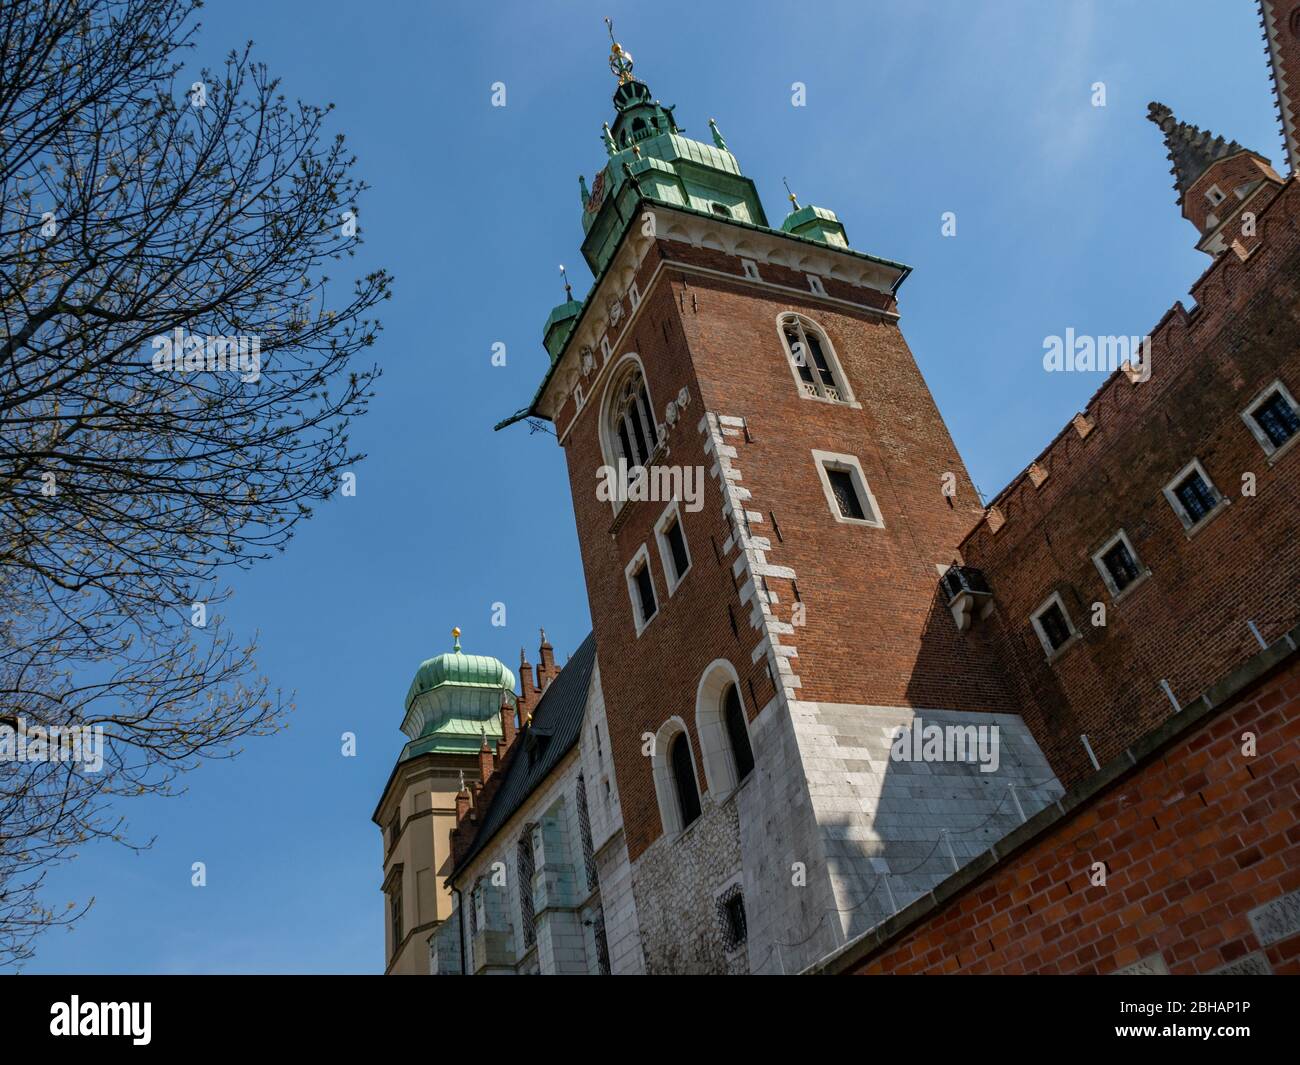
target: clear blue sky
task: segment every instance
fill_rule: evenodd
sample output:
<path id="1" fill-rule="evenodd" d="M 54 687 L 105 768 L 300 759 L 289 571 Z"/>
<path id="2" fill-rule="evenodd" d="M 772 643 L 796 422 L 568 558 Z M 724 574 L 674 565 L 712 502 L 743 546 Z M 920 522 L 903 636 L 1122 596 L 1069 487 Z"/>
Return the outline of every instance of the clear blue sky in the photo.
<path id="1" fill-rule="evenodd" d="M 977 484 L 990 496 L 1023 468 L 1099 386 L 1098 375 L 1042 373 L 1042 338 L 1060 333 L 1145 334 L 1208 264 L 1177 211 L 1160 134 L 1144 117 L 1149 99 L 1263 153 L 1284 170 L 1255 6 L 1251 0 L 928 0 L 822 3 L 420 2 L 314 0 L 209 0 L 199 47 L 208 64 L 250 37 L 290 97 L 336 102 L 335 127 L 345 133 L 373 190 L 361 203 L 362 267 L 383 264 L 397 275 L 377 355 L 384 369 L 377 402 L 352 436 L 371 458 L 358 469 L 358 495 L 323 506 L 286 553 L 243 579 L 225 613 L 236 630 L 262 634 L 261 669 L 299 699 L 287 732 L 188 776 L 185 796 L 124 804 L 135 838 L 158 838 L 143 855 L 100 844 L 52 876 L 55 901 L 98 899 L 75 932 L 52 931 L 41 940 L 28 972 L 380 972 L 383 962 L 380 835 L 368 820 L 401 745 L 402 699 L 419 661 L 449 648 L 449 628 L 460 625 L 466 651 L 496 655 L 512 666 L 544 625 L 562 660 L 590 629 L 562 454 L 551 436 L 490 427 L 530 398 L 546 363 L 539 330 L 562 293 L 556 264 L 566 262 L 581 295 L 591 280 L 580 258 L 579 171 L 591 178 L 604 161 L 599 125 L 613 116 L 603 15 L 611 15 L 643 78 L 692 136 L 707 138 L 712 115 L 777 222 L 784 214 L 783 174 L 802 199 L 837 211 L 855 248 L 914 266 L 901 292 L 902 328 Z M 340 757 L 341 732 L 358 734 L 358 757 Z M 942 212 L 958 213 L 958 237 L 940 237 Z M 208 887 L 189 886 L 193 861 L 207 862 Z M 508 627 L 489 626 L 492 602 L 507 603 Z M 507 107 L 490 107 L 490 85 L 507 84 Z M 1106 82 L 1108 107 L 1090 106 L 1093 82 Z M 793 81 L 807 84 L 807 107 L 790 106 Z M 490 366 L 491 345 L 507 344 L 508 366 Z"/>

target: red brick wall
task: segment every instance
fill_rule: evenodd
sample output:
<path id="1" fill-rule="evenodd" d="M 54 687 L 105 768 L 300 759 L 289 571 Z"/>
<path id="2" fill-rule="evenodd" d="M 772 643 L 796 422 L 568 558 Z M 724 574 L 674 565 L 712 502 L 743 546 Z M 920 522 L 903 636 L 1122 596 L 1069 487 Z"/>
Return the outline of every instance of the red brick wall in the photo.
<path id="1" fill-rule="evenodd" d="M 958 635 L 946 610 L 936 599 L 938 564 L 952 562 L 958 542 L 981 512 L 966 471 L 896 324 L 877 315 L 746 283 L 738 256 L 662 240 L 648 254 L 636 280 L 644 298 L 640 314 L 609 362 L 632 350 L 641 355 L 656 415 L 685 386 L 692 402 L 668 436 L 671 449 L 663 464 L 712 467 L 698 424 L 706 411 L 745 418 L 751 434 L 734 461 L 765 522 L 752 531 L 773 541 L 768 562 L 795 569 L 807 623 L 782 642 L 797 645 L 802 699 L 1008 711 L 1014 707 L 992 662 Z M 764 661 L 750 663 L 758 639 L 733 577 L 734 551 L 721 560 L 714 554 L 730 536 L 718 483 L 707 477 L 704 510 L 682 515 L 692 560 L 692 571 L 670 599 L 652 527 L 665 508 L 662 503 L 635 503 L 614 533 L 612 508 L 596 498 L 602 380 L 564 439 L 630 855 L 635 859 L 661 832 L 649 761 L 642 755 L 642 737 L 676 714 L 692 734 L 701 791 L 705 789 L 694 722 L 697 684 L 711 661 L 726 656 L 740 673 L 746 710 L 752 716 L 776 694 Z M 861 408 L 801 399 L 776 325 L 779 312 L 798 310 L 821 324 L 832 342 Z M 840 524 L 830 512 L 811 453 L 812 448 L 857 456 L 885 519 L 884 530 Z M 624 570 L 642 542 L 649 546 L 660 614 L 637 638 Z M 883 294 L 828 280 L 827 293 L 887 307 L 891 301 Z M 795 592 L 789 581 L 769 580 L 779 620 L 790 621 Z M 807 291 L 805 275 L 760 263 L 762 279 Z M 722 279 L 666 268 L 650 283 L 662 256 L 728 274 Z M 957 494 L 951 505 L 940 489 L 948 471 L 956 478 Z M 568 426 L 572 404 L 556 420 Z M 728 606 L 740 632 L 733 635 Z"/>
<path id="2" fill-rule="evenodd" d="M 920 923 L 850 967 L 851 973 L 1106 974 L 1159 952 L 1172 974 L 1204 973 L 1263 949 L 1273 973 L 1300 973 L 1300 933 L 1266 946 L 1258 941 L 1246 914 L 1258 906 L 1300 889 L 1300 665 L 1293 656 L 1286 667 L 1173 743 L 1167 750 L 1080 808 L 1043 838 L 999 865 Z M 1091 866 L 1103 861 L 1108 869 L 1106 886 L 1092 886 Z M 1248 731 L 1257 737 L 1257 755 L 1243 756 L 1241 736 Z"/>
<path id="3" fill-rule="evenodd" d="M 1274 87 L 1278 94 L 1280 105 L 1290 105 L 1294 118 L 1287 138 L 1293 168 L 1300 165 L 1300 147 L 1296 142 L 1296 125 L 1300 123 L 1300 3 L 1295 0 L 1262 0 L 1261 11 L 1266 30 L 1266 39 L 1276 43 L 1276 60 L 1273 72 Z"/>
<path id="4" fill-rule="evenodd" d="M 1300 446 L 1271 463 L 1239 415 L 1259 391 L 1278 377 L 1300 397 L 1300 191 L 1294 179 L 1261 218 L 1262 247 L 1244 263 L 1230 252 L 1221 257 L 1196 286 L 1197 310 L 1189 316 L 1177 306 L 1153 334 L 1151 381 L 1134 385 L 1118 373 L 1098 392 L 1085 411 L 1095 428 L 1083 439 L 1069 426 L 1037 461 L 1049 476 L 1039 486 L 1022 476 L 994 502 L 1006 521 L 995 533 L 990 522 L 980 522 L 962 547 L 965 562 L 985 571 L 995 597 L 996 615 L 973 630 L 969 639 L 1005 661 L 1020 685 L 1024 719 L 1066 785 L 1092 771 L 1079 737 L 1084 732 L 1103 763 L 1174 712 L 1158 681 L 1165 679 L 1183 704 L 1259 648 L 1246 622 L 1253 621 L 1270 642 L 1300 617 Z M 1194 457 L 1232 503 L 1190 539 L 1162 493 L 1162 487 Z M 1090 555 L 1122 527 L 1151 577 L 1117 604 L 1108 593 Z M 1029 623 L 1030 613 L 1056 590 L 1084 638 L 1049 663 Z M 1092 604 L 1106 604 L 1106 626 L 1091 625 Z M 1256 495 L 1243 496 L 1243 474 L 1254 474 Z"/>

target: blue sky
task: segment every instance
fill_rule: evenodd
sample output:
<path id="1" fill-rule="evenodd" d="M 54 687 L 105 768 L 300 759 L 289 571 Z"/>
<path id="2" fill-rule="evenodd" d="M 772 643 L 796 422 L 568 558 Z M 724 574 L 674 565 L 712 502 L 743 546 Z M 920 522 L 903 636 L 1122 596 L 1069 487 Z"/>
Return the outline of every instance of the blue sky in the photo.
<path id="1" fill-rule="evenodd" d="M 384 368 L 377 401 L 352 438 L 371 457 L 358 468 L 357 496 L 323 505 L 287 553 L 242 578 L 224 612 L 236 631 L 261 633 L 261 670 L 298 697 L 287 731 L 189 775 L 183 797 L 125 804 L 134 838 L 157 840 L 144 854 L 100 844 L 51 876 L 54 901 L 97 900 L 74 932 L 51 931 L 27 972 L 381 972 L 383 963 L 380 835 L 369 819 L 401 744 L 402 699 L 419 661 L 450 648 L 449 628 L 460 625 L 466 651 L 497 655 L 513 668 L 543 624 L 562 661 L 590 629 L 562 454 L 550 436 L 490 427 L 529 399 L 547 362 L 539 334 L 549 309 L 564 297 L 556 265 L 566 263 L 580 295 L 591 281 L 581 259 L 577 174 L 591 178 L 604 161 L 599 125 L 613 116 L 603 15 L 611 15 L 640 75 L 692 136 L 705 139 L 713 116 L 777 222 L 785 214 L 783 175 L 803 201 L 835 209 L 856 249 L 909 263 L 916 270 L 901 289 L 902 329 L 977 484 L 990 496 L 1025 466 L 1098 387 L 1100 375 L 1042 373 L 1043 337 L 1062 333 L 1145 334 L 1209 264 L 1176 207 L 1160 133 L 1144 117 L 1152 99 L 1283 164 L 1255 5 L 1251 0 L 924 0 L 840 3 L 523 2 L 469 3 L 209 0 L 199 57 L 211 65 L 249 37 L 291 98 L 330 102 L 372 190 L 360 205 L 361 267 L 384 265 L 397 276 L 376 356 Z M 208 886 L 190 887 L 192 862 L 207 863 Z M 340 756 L 342 732 L 357 733 L 357 757 Z M 957 237 L 940 236 L 944 211 L 958 213 Z M 506 83 L 507 107 L 490 107 L 491 84 Z M 791 107 L 792 82 L 807 84 L 807 107 Z M 507 604 L 507 627 L 489 625 L 493 602 Z M 1108 106 L 1092 107 L 1091 85 L 1105 82 Z M 489 363 L 495 341 L 507 344 L 506 367 Z"/>

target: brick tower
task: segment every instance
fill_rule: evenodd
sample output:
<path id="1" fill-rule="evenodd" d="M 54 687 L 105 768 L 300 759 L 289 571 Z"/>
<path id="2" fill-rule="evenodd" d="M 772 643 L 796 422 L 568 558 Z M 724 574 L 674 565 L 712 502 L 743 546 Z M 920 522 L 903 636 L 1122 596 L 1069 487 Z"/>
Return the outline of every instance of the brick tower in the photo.
<path id="1" fill-rule="evenodd" d="M 614 43 L 615 119 L 603 129 L 608 162 L 582 194 L 583 254 L 596 279 L 589 296 L 557 306 L 544 327 L 550 366 L 532 403 L 502 425 L 530 416 L 550 421 L 566 454 L 634 886 L 650 970 L 703 968 L 777 972 L 807 963 L 918 894 L 1014 824 L 1007 783 L 1017 783 L 1029 812 L 1058 791 L 991 659 L 957 629 L 938 583 L 983 508 L 899 328 L 897 293 L 910 268 L 852 248 L 834 212 L 796 202 L 778 229 L 770 226 L 756 191 L 711 119 L 709 144 L 687 138 Z M 888 759 L 892 732 L 912 725 L 920 710 L 926 720 L 1002 730 L 997 772 L 952 763 L 917 773 Z M 748 927 L 745 965 L 734 963 L 734 943 L 706 949 L 714 919 L 739 897 Z M 949 846 L 936 850 L 937 811 L 927 799 L 951 805 Z"/>
<path id="2" fill-rule="evenodd" d="M 1292 174 L 1300 167 L 1300 0 L 1259 0 L 1262 25 L 1269 55 L 1272 78 L 1277 99 L 1277 109 L 1287 157 Z"/>

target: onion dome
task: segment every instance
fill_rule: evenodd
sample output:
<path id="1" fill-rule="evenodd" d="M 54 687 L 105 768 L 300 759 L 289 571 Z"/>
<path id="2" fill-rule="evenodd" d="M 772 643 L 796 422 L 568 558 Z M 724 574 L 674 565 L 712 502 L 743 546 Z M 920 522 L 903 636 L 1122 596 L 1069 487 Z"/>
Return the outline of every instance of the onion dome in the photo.
<path id="1" fill-rule="evenodd" d="M 475 753 L 486 737 L 490 743 L 501 737 L 500 709 L 503 701 L 515 706 L 515 678 L 510 669 L 495 657 L 462 653 L 459 641 L 460 629 L 453 629 L 454 649 L 425 661 L 419 666 L 405 699 L 405 715 L 401 728 L 411 738 L 401 757 L 406 758 L 434 751 L 444 753 Z"/>

